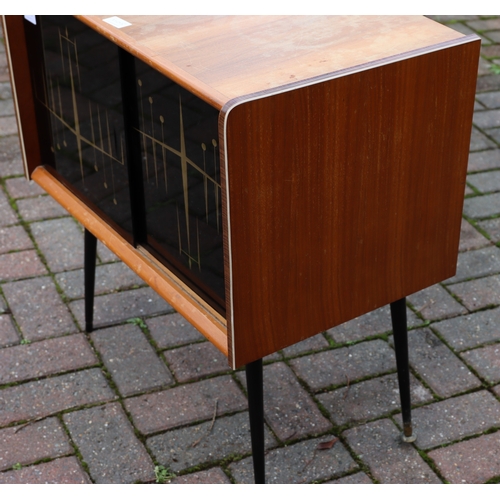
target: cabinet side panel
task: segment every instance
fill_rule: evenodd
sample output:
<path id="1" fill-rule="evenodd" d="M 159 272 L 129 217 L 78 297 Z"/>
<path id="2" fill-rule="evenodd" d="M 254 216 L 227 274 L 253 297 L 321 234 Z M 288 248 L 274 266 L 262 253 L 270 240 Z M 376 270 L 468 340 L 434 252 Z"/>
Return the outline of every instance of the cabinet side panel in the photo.
<path id="1" fill-rule="evenodd" d="M 10 75 L 14 97 L 21 147 L 25 170 L 27 177 L 39 165 L 47 161 L 52 157 L 49 148 L 43 144 L 49 144 L 47 123 L 43 121 L 42 114 L 36 99 L 33 87 L 32 71 L 33 59 L 39 57 L 39 43 L 35 54 L 30 53 L 37 44 L 38 34 L 38 28 L 30 23 L 24 20 L 23 16 L 10 16 L 3 16 Z M 27 49 L 29 44 L 32 49 Z"/>
<path id="2" fill-rule="evenodd" d="M 473 42 L 419 56 L 289 92 L 247 102 L 234 108 L 227 117 L 227 154 L 232 293 L 232 324 L 234 363 L 237 367 L 443 280 L 455 274 L 480 43 Z"/>

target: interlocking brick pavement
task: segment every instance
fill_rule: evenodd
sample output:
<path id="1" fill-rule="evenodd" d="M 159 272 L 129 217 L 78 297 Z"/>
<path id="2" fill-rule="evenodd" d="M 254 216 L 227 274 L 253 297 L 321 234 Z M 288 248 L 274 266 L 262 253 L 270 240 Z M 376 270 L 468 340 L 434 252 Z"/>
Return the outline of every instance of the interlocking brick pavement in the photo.
<path id="1" fill-rule="evenodd" d="M 17 426 L 5 428 L 0 431 L 0 470 L 5 470 L 13 467 L 18 463 L 22 465 L 28 465 L 46 458 L 54 458 L 71 454 L 73 450 L 68 437 L 58 419 L 54 417 L 50 417 L 28 426 Z"/>
<path id="2" fill-rule="evenodd" d="M 148 482 L 154 480 L 154 471 L 153 462 L 142 443 L 135 435 L 131 425 L 119 403 L 111 403 L 104 405 L 72 412 L 64 415 L 63 419 L 68 428 L 71 437 L 82 454 L 83 459 L 88 466 L 92 478 L 98 483 L 115 483 Z"/>
<path id="3" fill-rule="evenodd" d="M 5 283 L 2 287 L 5 298 L 24 337 L 28 340 L 40 340 L 50 337 L 76 332 L 76 327 L 67 307 L 58 293 L 55 285 L 50 277 L 39 277 Z"/>
<path id="4" fill-rule="evenodd" d="M 416 448 L 407 443 L 403 443 L 398 437 L 394 423 L 387 419 L 382 419 L 352 428 L 344 433 L 348 443 L 362 461 L 367 464 L 374 479 L 386 484 L 434 484 L 440 482 L 439 478 L 419 454 Z"/>
<path id="5" fill-rule="evenodd" d="M 98 360 L 88 341 L 82 333 L 49 339 L 27 345 L 19 345 L 0 350 L 0 385 L 23 381 L 97 365 Z"/>
<path id="6" fill-rule="evenodd" d="M 100 355 L 118 390 L 124 396 L 129 396 L 151 390 L 163 388 L 172 384 L 173 379 L 168 369 L 156 353 L 140 329 L 136 325 L 128 324 L 100 330 L 91 334 L 91 339 L 95 348 Z"/>
<path id="7" fill-rule="evenodd" d="M 94 333 L 84 333 L 83 231 L 67 212 L 24 176 L 5 53 L 0 42 L 0 483 L 154 483 L 156 465 L 172 473 L 172 484 L 224 484 L 253 482 L 245 376 L 243 370 L 231 371 L 222 355 L 102 244 L 98 244 Z M 500 482 L 500 134 L 500 57 L 500 16 L 436 16 L 437 20 L 464 33 L 478 33 L 482 40 L 482 57 L 479 65 L 457 276 L 407 297 L 413 413 L 416 442 L 401 442 L 401 416 L 389 308 L 384 307 L 273 354 L 264 359 L 267 480 L 272 483 L 384 484 Z M 318 450 L 318 443 L 331 443 L 330 449 Z"/>

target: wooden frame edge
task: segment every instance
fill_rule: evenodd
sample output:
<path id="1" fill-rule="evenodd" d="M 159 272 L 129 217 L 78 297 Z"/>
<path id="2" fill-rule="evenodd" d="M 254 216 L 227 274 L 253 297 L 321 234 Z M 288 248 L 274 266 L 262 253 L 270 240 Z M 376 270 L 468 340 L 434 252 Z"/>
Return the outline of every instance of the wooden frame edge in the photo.
<path id="1" fill-rule="evenodd" d="M 160 263 L 150 256 L 144 248 L 135 248 L 125 240 L 113 229 L 107 225 L 68 189 L 56 180 L 43 166 L 38 166 L 32 174 L 32 179 L 67 210 L 70 214 L 92 233 L 177 311 L 183 316 L 226 356 L 228 356 L 228 349 L 226 320 L 201 299 L 194 294 L 174 275 Z"/>

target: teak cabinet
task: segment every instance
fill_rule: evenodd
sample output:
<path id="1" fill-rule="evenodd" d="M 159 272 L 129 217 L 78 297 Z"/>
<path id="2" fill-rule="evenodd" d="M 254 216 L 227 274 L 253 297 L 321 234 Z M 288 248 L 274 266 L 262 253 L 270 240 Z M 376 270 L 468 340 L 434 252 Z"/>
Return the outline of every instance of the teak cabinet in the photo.
<path id="1" fill-rule="evenodd" d="M 36 17 L 36 24 L 19 16 L 5 16 L 4 25 L 26 172 L 220 349 L 234 369 L 445 279 L 455 274 L 480 43 L 475 35 L 464 35 L 425 18 L 406 16 L 309 17 L 127 16 Z"/>

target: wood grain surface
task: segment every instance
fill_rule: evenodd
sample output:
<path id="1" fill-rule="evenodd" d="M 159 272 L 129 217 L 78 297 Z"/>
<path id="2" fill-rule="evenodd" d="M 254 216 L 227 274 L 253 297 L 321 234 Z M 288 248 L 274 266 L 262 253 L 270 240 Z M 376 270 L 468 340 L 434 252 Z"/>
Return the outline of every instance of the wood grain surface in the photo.
<path id="1" fill-rule="evenodd" d="M 242 103 L 230 111 L 227 117 L 226 163 L 231 266 L 228 294 L 229 336 L 236 367 L 261 357 L 443 280 L 455 274 L 471 126 L 479 47 L 479 40 L 291 91 Z"/>
<path id="2" fill-rule="evenodd" d="M 132 25 L 117 29 L 103 20 L 112 16 L 80 16 L 81 20 L 117 43 L 219 109 L 228 101 L 237 97 L 296 83 L 300 81 L 406 53 L 464 37 L 462 34 L 421 16 L 118 16 Z"/>

